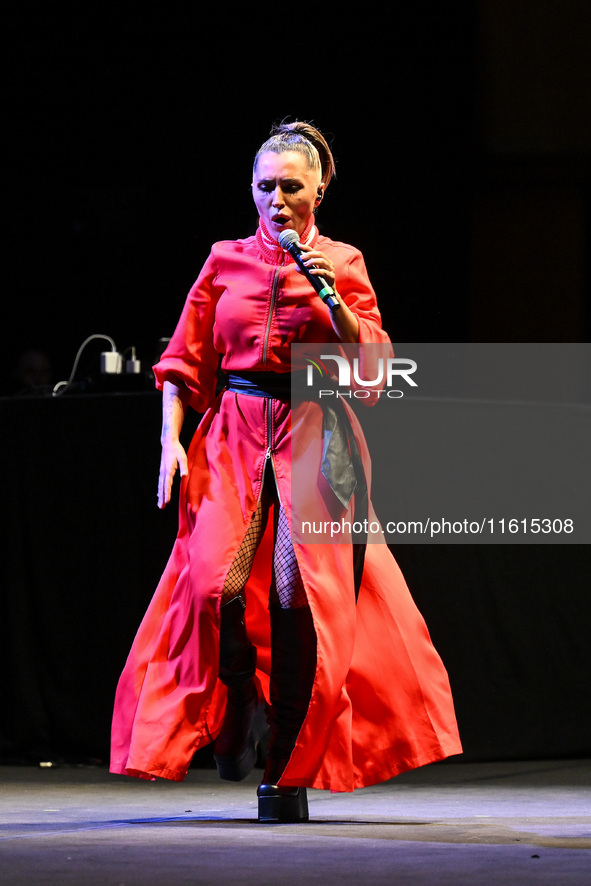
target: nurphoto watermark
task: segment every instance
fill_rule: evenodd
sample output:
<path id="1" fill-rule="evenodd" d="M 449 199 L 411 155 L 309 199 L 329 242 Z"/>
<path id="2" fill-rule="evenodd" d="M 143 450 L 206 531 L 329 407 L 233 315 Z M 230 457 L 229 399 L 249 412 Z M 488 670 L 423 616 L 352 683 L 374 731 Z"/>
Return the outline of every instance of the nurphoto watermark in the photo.
<path id="1" fill-rule="evenodd" d="M 375 343 L 355 345 L 323 344 L 292 346 L 292 535 L 299 543 L 484 544 L 585 544 L 591 542 L 591 475 L 587 455 L 591 448 L 591 346 L 587 344 L 515 344 Z"/>

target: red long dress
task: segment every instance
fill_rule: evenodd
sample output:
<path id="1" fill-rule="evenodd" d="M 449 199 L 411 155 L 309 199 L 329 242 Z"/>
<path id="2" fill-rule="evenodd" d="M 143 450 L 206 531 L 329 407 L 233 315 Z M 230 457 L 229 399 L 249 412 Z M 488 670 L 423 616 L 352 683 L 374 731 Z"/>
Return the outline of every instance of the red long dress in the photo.
<path id="1" fill-rule="evenodd" d="M 225 391 L 216 398 L 215 390 L 219 353 L 225 370 L 289 372 L 291 343 L 336 341 L 326 308 L 287 254 L 265 240 L 260 227 L 253 238 L 216 243 L 189 295 L 174 335 L 155 371 L 158 388 L 167 377 L 184 380 L 191 393 L 191 405 L 205 414 L 188 451 L 189 477 L 182 479 L 178 535 L 165 571 L 136 637 L 117 689 L 112 734 L 111 771 L 144 778 L 184 779 L 195 750 L 213 740 L 221 727 L 227 691 L 218 679 L 220 601 L 222 586 L 257 506 L 269 444 L 280 499 L 290 520 L 290 411 L 289 403 Z M 401 772 L 461 752 L 448 677 L 396 563 L 386 544 L 368 544 L 357 604 L 355 600 L 351 546 L 339 544 L 293 544 L 317 633 L 317 670 L 308 712 L 281 783 L 344 791 L 377 783 Z M 334 262 L 339 293 L 359 319 L 361 343 L 388 342 L 360 251 L 320 235 L 313 226 L 307 240 Z M 257 678 L 267 699 L 270 667 L 269 589 L 271 581 L 271 540 L 267 535 L 258 550 L 245 594 L 247 629 L 257 649 Z M 367 453 L 361 436 L 358 442 L 366 462 Z"/>

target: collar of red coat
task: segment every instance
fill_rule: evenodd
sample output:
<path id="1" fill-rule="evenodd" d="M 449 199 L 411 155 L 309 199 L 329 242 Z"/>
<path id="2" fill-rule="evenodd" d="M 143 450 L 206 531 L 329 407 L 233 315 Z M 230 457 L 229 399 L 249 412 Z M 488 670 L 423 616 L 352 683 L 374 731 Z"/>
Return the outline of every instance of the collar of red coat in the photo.
<path id="1" fill-rule="evenodd" d="M 290 254 L 281 247 L 273 236 L 268 231 L 262 219 L 259 218 L 259 226 L 256 232 L 256 240 L 259 248 L 264 259 L 271 264 L 283 264 L 294 261 Z M 318 237 L 318 231 L 314 223 L 314 216 L 312 215 L 300 237 L 300 242 L 312 246 L 314 246 Z"/>

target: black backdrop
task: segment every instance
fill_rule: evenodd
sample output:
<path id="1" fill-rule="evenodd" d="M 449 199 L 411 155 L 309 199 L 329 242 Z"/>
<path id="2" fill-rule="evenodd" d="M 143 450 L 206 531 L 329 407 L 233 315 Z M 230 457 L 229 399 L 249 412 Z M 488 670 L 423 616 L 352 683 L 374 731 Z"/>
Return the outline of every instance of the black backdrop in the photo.
<path id="1" fill-rule="evenodd" d="M 310 118 L 334 139 L 338 175 L 323 204 L 318 224 L 329 234 L 362 248 L 389 333 L 400 341 L 462 341 L 468 338 L 470 243 L 474 188 L 484 164 L 477 3 L 411 3 L 388 9 L 388 17 L 296 9 L 251 8 L 234 17 L 227 12 L 95 11 L 67 4 L 44 8 L 22 3 L 12 16 L 7 55 L 11 64 L 8 103 L 8 260 L 5 268 L 3 390 L 12 394 L 17 386 L 11 374 L 19 354 L 29 346 L 44 350 L 51 359 L 54 381 L 67 377 L 78 346 L 91 332 L 112 335 L 121 351 L 134 344 L 142 361 L 151 362 L 160 337 L 170 335 L 186 294 L 213 240 L 248 235 L 256 225 L 249 190 L 251 158 L 275 119 Z M 65 399 L 13 398 L 2 401 L 3 464 L 7 477 L 7 528 L 3 534 L 3 625 L 2 752 L 5 758 L 60 756 L 105 758 L 113 685 L 174 537 L 174 513 L 157 514 L 153 494 L 159 427 L 157 396 L 139 393 Z M 467 759 L 585 754 L 589 753 L 588 589 L 591 572 L 587 547 L 400 547 L 394 549 L 449 669 L 456 697 Z M 79 374 L 93 373 L 102 345 L 94 344 L 84 356 Z"/>
<path id="2" fill-rule="evenodd" d="M 7 358 L 14 360 L 21 348 L 34 343 L 50 352 L 58 380 L 68 373 L 79 343 L 92 332 L 111 334 L 121 350 L 135 344 L 142 359 L 151 360 L 158 337 L 171 334 L 185 296 L 214 240 L 248 235 L 257 224 L 250 193 L 252 157 L 275 120 L 310 118 L 333 139 L 338 171 L 318 221 L 333 238 L 355 243 L 363 250 L 384 314 L 400 340 L 461 340 L 464 336 L 473 116 L 472 22 L 462 3 L 451 17 L 434 6 L 427 15 L 413 4 L 413 9 L 390 10 L 387 18 L 306 16 L 306 25 L 297 25 L 295 12 L 242 14 L 239 20 L 209 12 L 178 16 L 157 12 L 96 14 L 74 7 L 16 13 L 10 49 L 13 55 L 8 180 L 13 196 L 9 218 L 10 274 L 6 290 L 11 311 Z"/>

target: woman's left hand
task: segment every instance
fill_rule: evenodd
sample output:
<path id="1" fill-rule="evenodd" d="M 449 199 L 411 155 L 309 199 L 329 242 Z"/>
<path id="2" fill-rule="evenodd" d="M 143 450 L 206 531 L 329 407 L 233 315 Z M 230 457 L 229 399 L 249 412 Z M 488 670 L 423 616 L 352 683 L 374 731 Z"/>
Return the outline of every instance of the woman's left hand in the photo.
<path id="1" fill-rule="evenodd" d="M 336 290 L 335 279 L 335 267 L 331 260 L 322 252 L 311 247 L 305 244 L 301 244 L 302 254 L 302 259 L 311 274 L 321 276 L 327 281 L 332 288 Z M 312 265 L 316 266 L 313 269 Z"/>

